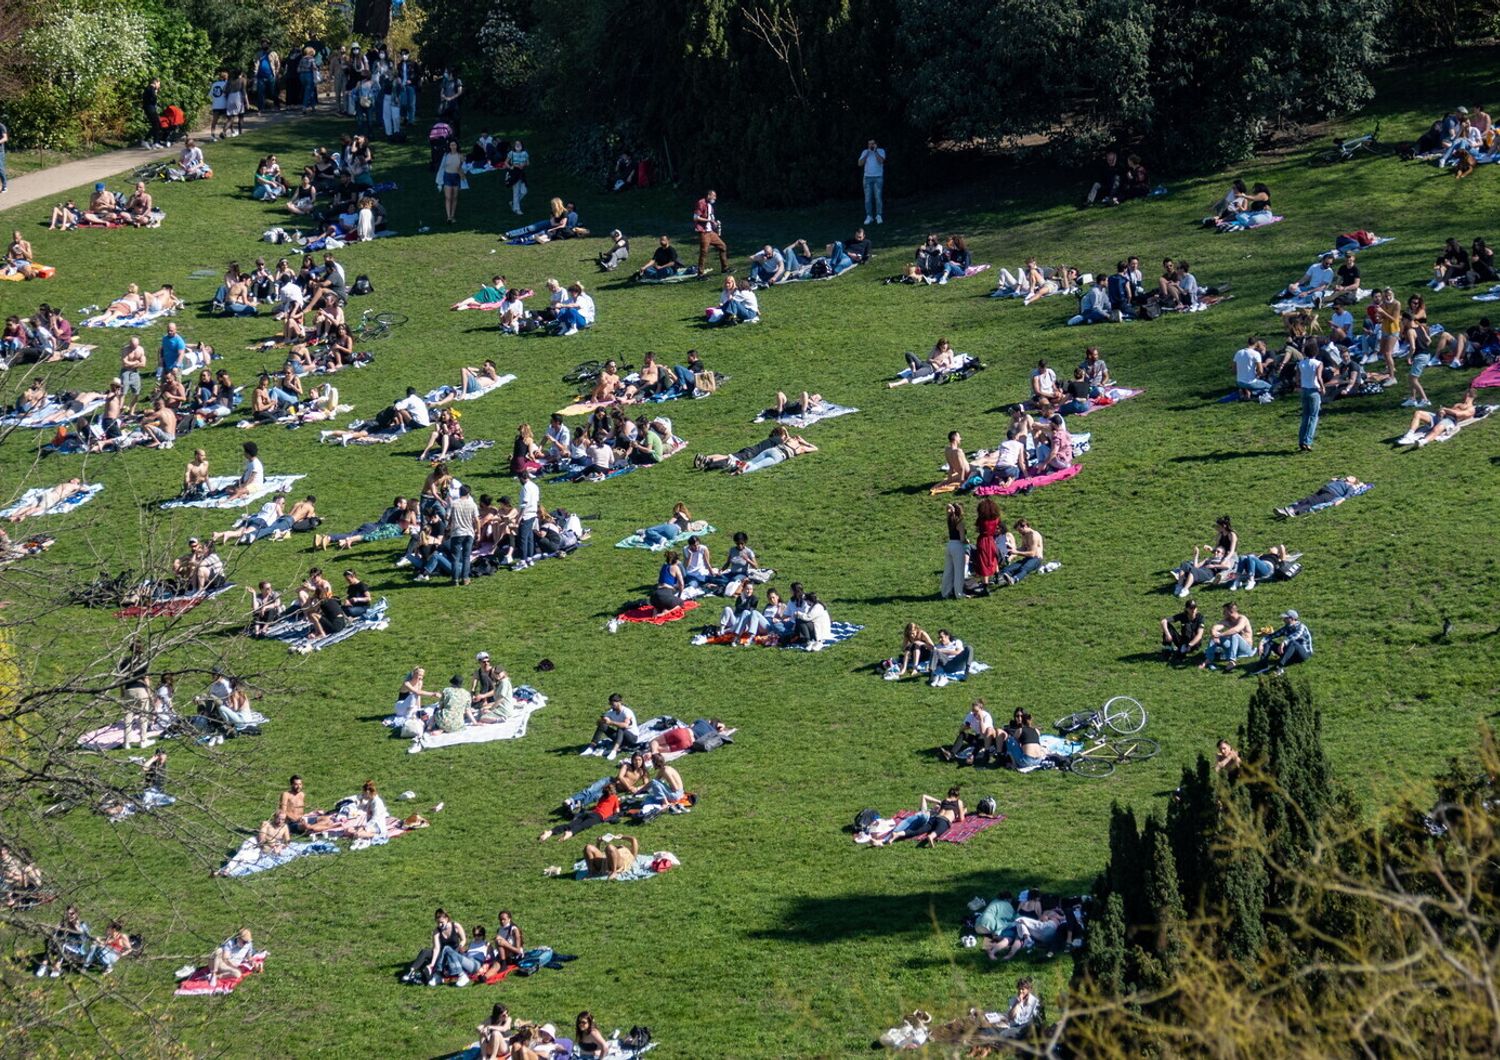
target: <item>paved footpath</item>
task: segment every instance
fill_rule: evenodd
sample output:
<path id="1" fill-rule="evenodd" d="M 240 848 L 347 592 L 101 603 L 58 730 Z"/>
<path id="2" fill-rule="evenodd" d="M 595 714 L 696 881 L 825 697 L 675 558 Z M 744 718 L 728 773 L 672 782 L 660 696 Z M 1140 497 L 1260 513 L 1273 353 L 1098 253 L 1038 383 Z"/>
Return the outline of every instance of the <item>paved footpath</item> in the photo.
<path id="1" fill-rule="evenodd" d="M 7 192 L 0 196 L 0 210 L 40 200 L 62 200 L 67 192 L 135 169 L 149 162 L 176 157 L 180 150 L 180 145 L 165 149 L 128 148 L 104 153 L 17 176 L 9 180 Z M 262 115 L 252 112 L 246 114 L 245 129 L 248 134 L 261 127 L 301 117 L 300 109 L 287 109 Z M 203 142 L 207 141 L 207 127 L 192 134 Z M 316 114 L 329 115 L 330 111 L 326 106 Z"/>

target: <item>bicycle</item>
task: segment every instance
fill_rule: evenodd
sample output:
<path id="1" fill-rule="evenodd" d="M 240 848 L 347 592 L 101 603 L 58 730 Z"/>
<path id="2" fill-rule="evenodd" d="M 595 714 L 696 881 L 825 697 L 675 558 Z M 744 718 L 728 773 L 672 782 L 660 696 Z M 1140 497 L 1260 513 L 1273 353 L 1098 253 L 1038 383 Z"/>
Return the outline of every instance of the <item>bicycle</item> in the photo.
<path id="1" fill-rule="evenodd" d="M 1111 775 L 1119 764 L 1149 760 L 1159 752 L 1160 746 L 1157 741 L 1135 735 L 1143 729 L 1148 719 L 1146 710 L 1137 700 L 1127 696 L 1114 696 L 1097 710 L 1078 712 L 1058 720 L 1056 726 L 1061 736 L 1077 737 L 1083 747 L 1067 759 L 1068 770 L 1081 776 L 1099 779 Z M 1104 734 L 1106 730 L 1123 738 L 1119 739 Z"/>
<path id="2" fill-rule="evenodd" d="M 169 172 L 173 165 L 171 160 L 160 160 L 146 163 L 134 170 L 131 178 L 136 181 L 150 182 L 158 180 L 165 181 L 170 179 Z"/>
<path id="3" fill-rule="evenodd" d="M 359 341 L 372 341 L 387 337 L 396 328 L 408 322 L 409 318 L 406 315 L 394 312 L 377 312 L 373 310 L 365 310 L 361 315 L 359 323 L 351 330 L 353 336 Z"/>
<path id="4" fill-rule="evenodd" d="M 1326 165 L 1346 162 L 1363 153 L 1378 154 L 1378 138 L 1380 126 L 1378 121 L 1372 132 L 1348 139 L 1335 141 L 1332 149 L 1312 156 L 1310 160 L 1313 165 Z"/>

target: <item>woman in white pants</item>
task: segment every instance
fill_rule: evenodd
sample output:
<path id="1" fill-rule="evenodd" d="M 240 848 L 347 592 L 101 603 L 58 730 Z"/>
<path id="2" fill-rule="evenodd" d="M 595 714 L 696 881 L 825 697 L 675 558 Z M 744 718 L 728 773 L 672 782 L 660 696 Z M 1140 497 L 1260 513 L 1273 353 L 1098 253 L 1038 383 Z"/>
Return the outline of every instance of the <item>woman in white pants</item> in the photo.
<path id="1" fill-rule="evenodd" d="M 964 585 L 967 557 L 966 529 L 963 508 L 961 504 L 951 503 L 947 505 L 948 538 L 946 548 L 940 595 L 944 598 L 964 599 Z"/>

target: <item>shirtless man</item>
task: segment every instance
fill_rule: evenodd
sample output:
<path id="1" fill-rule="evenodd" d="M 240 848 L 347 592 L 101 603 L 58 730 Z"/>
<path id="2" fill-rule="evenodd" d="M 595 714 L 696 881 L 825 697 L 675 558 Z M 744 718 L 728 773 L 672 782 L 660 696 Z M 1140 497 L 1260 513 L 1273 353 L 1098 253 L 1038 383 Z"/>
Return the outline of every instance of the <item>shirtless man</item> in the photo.
<path id="1" fill-rule="evenodd" d="M 639 844 L 637 838 L 630 836 L 616 836 L 606 842 L 602 848 L 589 844 L 584 847 L 584 856 L 588 877 L 615 879 L 631 869 L 639 853 Z M 616 842 L 629 844 L 616 846 Z"/>
<path id="2" fill-rule="evenodd" d="M 1414 412 L 1411 424 L 1406 434 L 1397 440 L 1397 445 L 1412 445 L 1423 446 L 1446 435 L 1464 423 L 1474 418 L 1476 414 L 1476 389 L 1471 386 L 1454 406 L 1440 407 L 1436 415 L 1420 408 Z"/>
<path id="3" fill-rule="evenodd" d="M 280 855 L 289 846 L 291 838 L 288 823 L 282 812 L 278 810 L 271 819 L 262 822 L 257 835 L 257 844 L 263 854 Z"/>
<path id="4" fill-rule="evenodd" d="M 648 795 L 664 803 L 675 813 L 681 811 L 681 807 L 677 805 L 684 796 L 685 792 L 681 777 L 675 769 L 669 765 L 662 754 L 654 753 L 650 759 L 657 774 L 651 781 L 647 789 Z"/>
<path id="5" fill-rule="evenodd" d="M 289 788 L 280 795 L 277 815 L 283 819 L 290 833 L 301 835 L 307 834 L 308 830 L 305 819 L 305 796 L 303 779 L 298 775 L 293 775 L 290 779 Z"/>
<path id="6" fill-rule="evenodd" d="M 954 430 L 949 433 L 945 458 L 947 471 L 943 480 L 939 483 L 939 487 L 959 487 L 971 476 L 971 467 L 964 449 L 960 431 Z"/>
<path id="7" fill-rule="evenodd" d="M 61 484 L 42 490 L 34 501 L 16 510 L 8 519 L 13 523 L 18 523 L 29 517 L 42 515 L 73 496 L 83 491 L 84 487 L 79 478 L 72 478 Z"/>
<path id="8" fill-rule="evenodd" d="M 623 386 L 617 371 L 616 361 L 609 360 L 602 366 L 589 400 L 597 404 L 605 404 L 617 401 L 627 402 L 634 397 L 635 390 L 634 386 Z"/>
<path id="9" fill-rule="evenodd" d="M 185 468 L 184 477 L 183 496 L 189 498 L 206 496 L 209 480 L 209 460 L 204 449 L 195 449 L 192 458 Z"/>
<path id="10" fill-rule="evenodd" d="M 134 415 L 141 392 L 141 372 L 146 368 L 148 361 L 147 353 L 138 336 L 132 336 L 122 350 L 120 368 L 120 377 L 124 394 L 129 396 L 129 412 Z"/>
<path id="11" fill-rule="evenodd" d="M 100 436 L 89 439 L 89 452 L 101 452 L 106 443 L 119 438 L 123 432 L 122 422 L 123 410 L 123 398 L 120 381 L 116 379 L 111 382 L 99 420 Z"/>
<path id="12" fill-rule="evenodd" d="M 795 417 L 806 416 L 816 412 L 824 406 L 824 400 L 820 394 L 803 391 L 798 402 L 788 402 L 786 394 L 778 390 L 776 397 L 776 405 L 765 410 L 762 415 L 765 419 L 781 419 L 788 416 Z"/>
<path id="13" fill-rule="evenodd" d="M 1252 653 L 1250 646 L 1253 642 L 1253 629 L 1247 616 L 1241 614 L 1235 602 L 1224 604 L 1222 620 L 1211 627 L 1209 646 L 1206 651 L 1204 661 L 1199 664 L 1199 669 L 1214 668 L 1220 659 L 1224 660 L 1226 670 L 1234 669 L 1238 656 L 1247 657 Z M 1245 643 L 1239 644 L 1240 638 Z"/>
<path id="14" fill-rule="evenodd" d="M 154 204 L 152 197 L 147 190 L 144 182 L 137 182 L 132 195 L 127 201 L 126 206 L 125 219 L 134 226 L 139 227 L 150 224 L 153 219 L 151 213 Z"/>
<path id="15" fill-rule="evenodd" d="M 176 439 L 178 423 L 177 413 L 160 397 L 153 401 L 152 410 L 145 415 L 141 422 L 142 429 L 147 436 L 147 440 L 144 444 L 151 448 L 171 449 Z"/>
<path id="16" fill-rule="evenodd" d="M 315 495 L 309 495 L 295 502 L 285 514 L 290 518 L 294 525 L 308 520 L 317 519 Z M 272 537 L 273 541 L 285 540 L 291 536 L 292 529 L 276 531 Z"/>

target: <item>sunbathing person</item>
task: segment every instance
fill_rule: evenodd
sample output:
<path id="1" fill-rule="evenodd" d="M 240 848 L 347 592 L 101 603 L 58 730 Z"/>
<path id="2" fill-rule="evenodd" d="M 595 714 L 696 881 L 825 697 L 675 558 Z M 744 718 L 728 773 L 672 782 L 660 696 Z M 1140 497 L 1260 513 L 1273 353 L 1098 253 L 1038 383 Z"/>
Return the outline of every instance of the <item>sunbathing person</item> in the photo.
<path id="1" fill-rule="evenodd" d="M 607 781 L 598 800 L 589 810 L 576 815 L 568 824 L 559 828 L 550 828 L 541 833 L 538 840 L 545 842 L 555 836 L 564 842 L 574 835 L 600 824 L 614 820 L 620 814 L 620 801 L 614 781 Z"/>
<path id="2" fill-rule="evenodd" d="M 800 437 L 791 435 L 786 428 L 778 424 L 772 430 L 768 438 L 730 454 L 700 454 L 694 458 L 694 468 L 702 470 L 724 470 L 734 474 L 741 474 L 767 467 L 793 457 L 817 451 L 817 448 Z"/>
<path id="3" fill-rule="evenodd" d="M 1453 431 L 1476 416 L 1476 389 L 1471 385 L 1456 405 L 1440 407 L 1436 415 L 1423 409 L 1415 410 L 1409 430 L 1396 441 L 1398 445 L 1424 445 Z"/>
<path id="4" fill-rule="evenodd" d="M 919 811 L 901 820 L 893 830 L 882 837 L 872 841 L 873 846 L 883 846 L 905 839 L 915 839 L 919 845 L 934 846 L 936 841 L 950 830 L 952 825 L 965 819 L 966 811 L 960 796 L 960 788 L 955 786 L 950 788 L 945 798 L 939 799 L 925 794 L 921 796 Z"/>
<path id="5" fill-rule="evenodd" d="M 44 515 L 74 496 L 87 491 L 80 478 L 72 478 L 60 484 L 42 490 L 34 500 L 10 514 L 9 521 L 13 523 L 19 523 L 30 517 Z"/>
<path id="6" fill-rule="evenodd" d="M 1278 544 L 1269 547 L 1263 554 L 1246 554 L 1239 557 L 1234 580 L 1230 584 L 1230 591 L 1252 590 L 1256 587 L 1257 581 L 1270 579 L 1278 570 L 1292 561 L 1284 545 Z"/>
<path id="7" fill-rule="evenodd" d="M 904 356 L 911 373 L 909 377 L 899 376 L 886 384 L 889 389 L 929 379 L 934 380 L 946 375 L 957 367 L 957 356 L 947 338 L 939 338 L 925 361 L 908 352 Z"/>
<path id="8" fill-rule="evenodd" d="M 1024 517 L 1014 523 L 1017 534 L 1013 540 L 1011 534 L 1005 534 L 1006 546 L 1003 552 L 1011 561 L 998 574 L 998 585 L 1012 586 L 1040 568 L 1044 559 L 1044 543 L 1042 535 L 1033 529 Z"/>
<path id="9" fill-rule="evenodd" d="M 257 536 L 274 534 L 273 527 L 277 526 L 286 514 L 285 508 L 286 494 L 278 492 L 254 516 L 242 516 L 229 530 L 214 532 L 210 538 L 214 544 L 237 542 L 244 544 L 253 543 Z M 290 532 L 289 522 L 285 529 Z M 249 541 L 244 540 L 248 535 Z"/>
<path id="10" fill-rule="evenodd" d="M 973 471 L 963 447 L 963 440 L 959 431 L 955 430 L 948 433 L 948 443 L 945 453 L 945 463 L 946 471 L 944 477 L 938 484 L 938 488 L 959 487 L 967 483 L 970 479 Z"/>
<path id="11" fill-rule="evenodd" d="M 1337 506 L 1362 489 L 1363 485 L 1356 477 L 1351 475 L 1330 480 L 1311 495 L 1290 505 L 1274 509 L 1275 514 L 1283 518 L 1290 518 L 1308 513 L 1326 506 Z"/>
<path id="12" fill-rule="evenodd" d="M 262 854 L 276 856 L 285 852 L 291 841 L 290 829 L 284 815 L 279 808 L 270 818 L 262 822 L 257 833 L 257 845 Z"/>
<path id="13" fill-rule="evenodd" d="M 48 226 L 48 230 L 68 230 L 76 228 L 83 217 L 83 213 L 78 209 L 74 200 L 68 199 L 61 205 L 52 208 Z"/>
<path id="14" fill-rule="evenodd" d="M 787 417 L 800 417 L 810 415 L 823 409 L 826 403 L 820 394 L 810 394 L 806 391 L 802 391 L 799 401 L 789 402 L 786 393 L 778 390 L 776 396 L 776 404 L 763 410 L 759 418 L 767 420 L 780 420 Z"/>
<path id="15" fill-rule="evenodd" d="M 593 878 L 616 879 L 632 869 L 639 854 L 639 841 L 633 836 L 618 835 L 606 840 L 602 846 L 586 845 L 584 849 L 584 860 L 586 864 L 586 877 Z M 582 1052 L 579 1056 L 602 1055 L 596 1052 Z"/>

